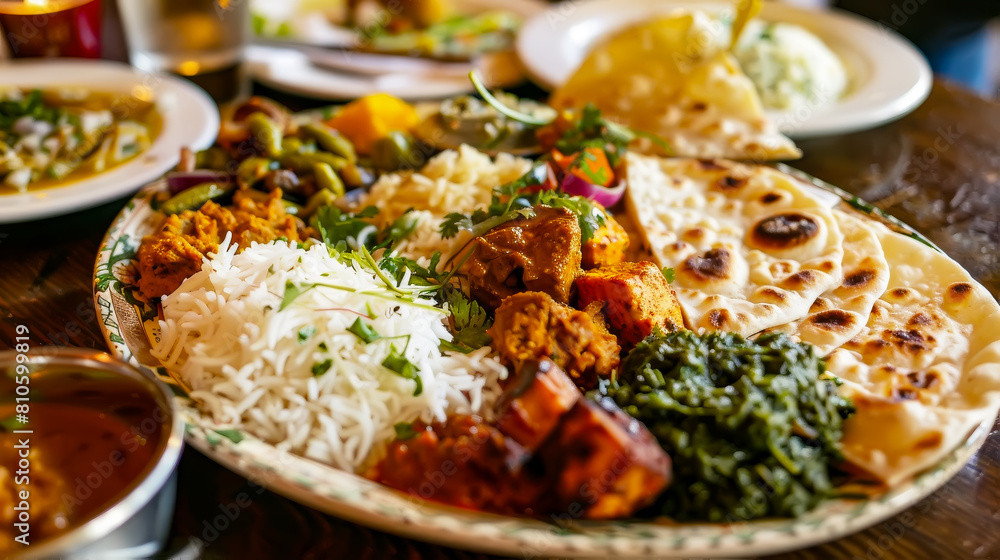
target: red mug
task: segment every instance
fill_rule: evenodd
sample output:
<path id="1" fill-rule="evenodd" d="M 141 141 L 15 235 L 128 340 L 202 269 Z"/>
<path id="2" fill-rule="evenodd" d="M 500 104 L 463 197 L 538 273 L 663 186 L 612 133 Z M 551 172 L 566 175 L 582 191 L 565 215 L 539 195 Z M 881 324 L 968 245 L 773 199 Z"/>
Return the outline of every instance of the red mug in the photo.
<path id="1" fill-rule="evenodd" d="M 14 58 L 29 57 L 55 57 L 99 58 L 101 54 L 101 0 L 52 0 L 28 3 L 18 0 L 0 0 L 0 23 L 8 51 Z"/>

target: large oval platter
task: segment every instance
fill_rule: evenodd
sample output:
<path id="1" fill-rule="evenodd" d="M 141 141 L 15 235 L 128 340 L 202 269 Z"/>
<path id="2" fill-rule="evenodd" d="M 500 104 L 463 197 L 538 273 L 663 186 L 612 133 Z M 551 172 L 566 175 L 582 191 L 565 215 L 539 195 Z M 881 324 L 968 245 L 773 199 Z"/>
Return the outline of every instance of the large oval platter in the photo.
<path id="1" fill-rule="evenodd" d="M 992 422 L 979 426 L 941 461 L 909 482 L 871 499 L 833 499 L 797 519 L 774 519 L 728 524 L 680 524 L 663 521 L 627 521 L 599 522 L 558 518 L 545 520 L 502 516 L 444 506 L 405 494 L 344 471 L 285 452 L 232 426 L 217 425 L 178 390 L 177 400 L 187 424 L 186 441 L 222 465 L 275 492 L 321 511 L 387 532 L 459 548 L 520 557 L 653 557 L 658 558 L 755 556 L 806 547 L 862 530 L 907 508 L 936 490 L 962 469 L 983 443 Z M 166 189 L 164 181 L 150 184 L 129 202 L 112 224 L 100 248 L 95 268 L 94 295 L 103 334 L 112 353 L 124 360 L 158 371 L 166 383 L 172 380 L 150 354 L 150 341 L 158 337 L 157 310 L 136 298 L 134 254 L 143 236 L 151 233 L 158 222 L 156 195 Z M 923 237 L 840 190 L 792 169 L 784 168 L 810 183 L 829 204 L 858 210 L 928 244 Z"/>

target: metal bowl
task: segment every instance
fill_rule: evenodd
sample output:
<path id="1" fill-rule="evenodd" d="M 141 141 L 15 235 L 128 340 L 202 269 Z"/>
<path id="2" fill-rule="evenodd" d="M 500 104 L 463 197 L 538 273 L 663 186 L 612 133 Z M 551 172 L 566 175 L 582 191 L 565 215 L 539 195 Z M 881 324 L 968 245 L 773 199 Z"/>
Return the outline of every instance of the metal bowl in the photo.
<path id="1" fill-rule="evenodd" d="M 26 357 L 34 387 L 36 376 L 63 375 L 78 372 L 85 376 L 124 376 L 132 381 L 131 387 L 144 391 L 161 414 L 155 414 L 160 435 L 157 445 L 139 477 L 121 489 L 113 501 L 97 508 L 100 512 L 79 524 L 36 544 L 34 537 L 28 547 L 16 543 L 11 550 L 13 557 L 106 558 L 147 558 L 161 550 L 166 542 L 172 520 L 176 491 L 176 469 L 183 447 L 183 422 L 176 411 L 171 391 L 150 372 L 141 371 L 102 352 L 84 349 L 55 347 L 32 347 L 28 352 L 0 351 L 0 369 L 4 378 L 13 378 L 19 355 Z M 5 402 L 14 401 L 10 396 Z M 76 405 L 80 402 L 65 402 Z"/>

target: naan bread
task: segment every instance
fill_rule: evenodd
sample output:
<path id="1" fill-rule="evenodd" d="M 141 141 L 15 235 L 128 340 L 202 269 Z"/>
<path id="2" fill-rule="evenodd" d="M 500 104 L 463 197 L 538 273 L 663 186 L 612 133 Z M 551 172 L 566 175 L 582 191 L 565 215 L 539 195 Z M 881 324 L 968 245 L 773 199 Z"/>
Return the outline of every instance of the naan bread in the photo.
<path id="1" fill-rule="evenodd" d="M 819 353 L 825 355 L 854 337 L 864 328 L 874 303 L 885 292 L 889 279 L 889 267 L 875 230 L 869 222 L 844 211 L 834 210 L 834 215 L 844 237 L 844 279 L 840 285 L 817 298 L 810 307 L 808 316 L 802 320 L 775 327 L 769 330 L 790 334 L 799 340 L 816 346 Z"/>
<path id="2" fill-rule="evenodd" d="M 661 266 L 674 268 L 676 280 L 672 283 L 685 312 L 688 326 L 694 330 L 735 331 L 746 337 L 763 329 L 805 319 L 818 296 L 841 285 L 843 279 L 844 239 L 831 208 L 807 192 L 805 186 L 793 177 L 769 167 L 740 164 L 723 160 L 709 161 L 680 158 L 660 158 L 631 154 L 627 156 L 626 208 L 643 233 L 646 245 Z"/>
<path id="3" fill-rule="evenodd" d="M 632 128 L 654 134 L 669 143 L 670 153 L 650 142 L 642 142 L 635 149 L 663 155 L 760 160 L 796 158 L 802 154 L 767 118 L 754 85 L 741 71 L 734 57 L 725 50 L 729 34 L 721 22 L 702 12 L 682 11 L 625 29 L 596 47 L 570 79 L 553 93 L 549 103 L 557 109 L 578 108 L 592 102 L 607 116 Z"/>
<path id="4" fill-rule="evenodd" d="M 853 399 L 858 411 L 846 422 L 842 448 L 846 460 L 892 486 L 935 464 L 969 435 L 977 425 L 995 418 L 1000 400 L 1000 305 L 953 260 L 922 244 L 871 222 L 887 257 L 891 271 L 887 289 L 875 303 L 864 330 L 829 355 L 827 370 L 845 381 L 841 391 Z"/>

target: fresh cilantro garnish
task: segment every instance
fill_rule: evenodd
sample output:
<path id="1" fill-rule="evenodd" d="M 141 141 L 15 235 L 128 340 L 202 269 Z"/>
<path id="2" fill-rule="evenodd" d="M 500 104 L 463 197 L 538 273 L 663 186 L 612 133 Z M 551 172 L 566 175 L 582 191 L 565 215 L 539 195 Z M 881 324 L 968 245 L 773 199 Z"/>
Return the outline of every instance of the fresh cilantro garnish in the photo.
<path id="1" fill-rule="evenodd" d="M 334 206 L 326 206 L 318 208 L 314 224 L 325 244 L 341 252 L 351 249 L 355 250 L 362 246 L 372 250 L 378 245 L 378 228 L 370 220 L 380 213 L 375 206 L 369 206 L 356 213 L 347 213 Z"/>
<path id="2" fill-rule="evenodd" d="M 332 359 L 327 359 L 322 362 L 318 362 L 313 364 L 311 371 L 313 376 L 318 376 L 322 375 L 328 371 L 332 366 Z"/>
<path id="3" fill-rule="evenodd" d="M 244 440 L 245 436 L 239 430 L 233 429 L 224 429 L 222 430 L 213 430 L 214 432 L 223 437 L 230 440 L 232 443 L 237 444 Z"/>
<path id="4" fill-rule="evenodd" d="M 34 120 L 45 121 L 56 125 L 61 118 L 66 118 L 67 112 L 63 109 L 47 105 L 44 101 L 41 90 L 32 90 L 24 95 L 20 100 L 9 99 L 0 101 L 0 129 L 13 135 L 12 127 L 15 122 L 23 117 L 30 117 Z M 78 120 L 74 126 L 79 126 Z"/>
<path id="5" fill-rule="evenodd" d="M 381 335 L 372 327 L 366 323 L 362 322 L 359 316 L 347 330 L 355 335 L 365 343 L 370 343 L 381 338 Z"/>
<path id="6" fill-rule="evenodd" d="M 418 435 L 410 423 L 401 422 L 394 424 L 394 429 L 398 440 L 408 440 Z"/>
<path id="7" fill-rule="evenodd" d="M 385 232 L 380 236 L 385 238 L 381 243 L 391 246 L 410 235 L 414 231 L 418 224 L 418 220 L 410 214 L 412 209 L 406 211 L 401 215 L 387 228 Z"/>
<path id="8" fill-rule="evenodd" d="M 769 24 L 764 26 L 759 38 L 762 41 L 770 41 L 774 39 L 773 35 L 775 28 L 774 24 Z"/>
<path id="9" fill-rule="evenodd" d="M 624 155 L 627 145 L 636 138 L 636 134 L 628 128 L 603 118 L 601 112 L 595 105 L 588 103 L 581 111 L 579 117 L 571 128 L 565 131 L 555 144 L 555 148 L 565 155 L 580 152 L 589 147 L 598 147 L 603 148 L 612 167 L 616 167 L 620 159 Z"/>
<path id="10" fill-rule="evenodd" d="M 279 310 L 283 310 L 302 294 L 316 287 L 321 287 L 351 293 L 362 293 L 367 296 L 390 301 L 409 306 L 444 313 L 441 309 L 418 301 L 414 298 L 429 288 L 417 286 L 400 288 L 389 278 L 385 274 L 366 250 L 362 250 L 362 254 L 354 253 L 344 253 L 343 257 L 359 263 L 380 278 L 384 284 L 385 291 L 367 290 L 341 285 L 326 283 L 314 283 L 302 285 L 297 285 L 290 281 L 286 282 L 285 290 Z M 368 310 L 370 316 L 372 315 L 370 306 Z M 437 289 L 436 285 L 433 289 Z"/>
<path id="11" fill-rule="evenodd" d="M 661 270 L 664 276 L 668 283 L 668 284 L 672 284 L 675 279 L 675 272 L 673 268 L 669 267 L 665 267 Z"/>
<path id="12" fill-rule="evenodd" d="M 459 213 L 454 213 L 447 215 L 441 225 L 440 230 L 442 237 L 446 239 L 453 237 L 461 230 L 469 230 L 474 237 L 478 237 L 506 222 L 522 217 L 528 219 L 535 217 L 534 211 L 530 208 L 522 208 L 495 215 L 491 215 L 480 210 L 476 210 L 470 217 Z"/>
<path id="13" fill-rule="evenodd" d="M 597 230 L 606 223 L 607 216 L 605 212 L 593 202 L 585 197 L 568 195 L 561 191 L 539 191 L 538 196 L 538 204 L 555 208 L 565 208 L 577 216 L 579 226 L 581 230 L 581 241 L 585 242 L 593 238 Z"/>
<path id="14" fill-rule="evenodd" d="M 603 166 L 599 167 L 595 170 L 588 162 L 595 162 L 598 158 L 590 151 L 584 150 L 574 159 L 567 171 L 574 170 L 578 170 L 583 173 L 589 182 L 598 185 L 605 185 L 609 183 L 612 178 L 609 173 L 609 169 Z"/>
<path id="15" fill-rule="evenodd" d="M 430 286 L 440 285 L 447 276 L 447 272 L 438 272 L 437 270 L 441 257 L 440 252 L 434 252 L 427 266 L 422 266 L 414 260 L 402 256 L 391 254 L 386 254 L 377 262 L 380 268 L 393 276 L 397 282 L 401 280 L 405 272 L 409 269 L 410 275 L 410 284 Z"/>
<path id="16" fill-rule="evenodd" d="M 299 286 L 290 281 L 286 281 L 285 291 L 281 303 L 279 307 L 279 311 L 282 311 L 303 293 L 316 286 L 315 285 Z"/>
<path id="17" fill-rule="evenodd" d="M 494 189 L 490 204 L 486 210 L 478 209 L 469 216 L 459 213 L 447 214 L 440 227 L 442 238 L 451 238 L 457 235 L 460 230 L 470 230 L 475 238 L 508 221 L 520 217 L 530 218 L 535 216 L 530 208 L 536 204 L 529 196 L 522 196 L 522 191 L 531 191 L 545 184 L 548 178 L 549 168 L 546 162 L 540 161 L 535 163 L 529 171 L 519 178 Z"/>
<path id="18" fill-rule="evenodd" d="M 539 187 L 544 186 L 549 177 L 549 169 L 546 161 L 536 161 L 526 173 L 517 179 L 506 184 L 500 187 L 502 194 L 513 196 L 522 191 L 535 187 Z"/>
<path id="19" fill-rule="evenodd" d="M 536 162 L 532 169 L 519 179 L 494 189 L 490 204 L 486 210 L 477 210 L 472 214 L 451 213 L 446 216 L 439 229 L 442 236 L 447 239 L 456 236 L 460 230 L 467 230 L 477 237 L 502 224 L 517 218 L 533 218 L 535 214 L 532 208 L 538 205 L 568 209 L 577 216 L 581 230 L 581 240 L 585 242 L 593 237 L 595 231 L 606 222 L 606 213 L 589 199 L 579 196 L 573 196 L 561 191 L 552 189 L 537 189 L 547 181 L 548 167 L 547 162 Z"/>
<path id="20" fill-rule="evenodd" d="M 316 332 L 316 328 L 312 326 L 306 326 L 299 330 L 297 334 L 299 343 L 303 343 L 311 337 Z"/>
<path id="21" fill-rule="evenodd" d="M 390 345 L 390 354 L 383 360 L 382 365 L 388 369 L 404 378 L 413 380 L 416 386 L 414 391 L 413 396 L 417 396 L 421 394 L 422 390 L 422 380 L 418 374 L 416 366 L 406 358 L 404 354 L 397 349 L 394 345 Z"/>
<path id="22" fill-rule="evenodd" d="M 363 248 L 373 252 L 380 248 L 390 248 L 414 232 L 419 220 L 407 210 L 383 230 L 379 230 L 372 219 L 380 213 L 375 206 L 369 206 L 356 213 L 347 213 L 333 206 L 319 208 L 314 223 L 325 244 L 340 252 L 357 251 Z"/>
<path id="23" fill-rule="evenodd" d="M 453 341 L 442 343 L 442 346 L 448 349 L 467 353 L 489 344 L 492 340 L 486 331 L 492 324 L 492 320 L 486 310 L 481 307 L 477 302 L 466 297 L 462 291 L 457 289 L 449 289 L 446 295 L 446 301 L 450 315 L 449 327 L 454 336 Z"/>

